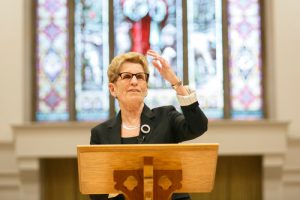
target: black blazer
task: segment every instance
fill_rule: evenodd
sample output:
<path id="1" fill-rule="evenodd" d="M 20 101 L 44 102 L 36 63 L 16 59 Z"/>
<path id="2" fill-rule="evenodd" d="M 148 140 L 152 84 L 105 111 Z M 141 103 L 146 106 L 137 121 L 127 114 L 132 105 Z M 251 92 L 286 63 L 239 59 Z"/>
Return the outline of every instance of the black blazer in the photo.
<path id="1" fill-rule="evenodd" d="M 152 144 L 177 143 L 184 141 L 193 139 L 203 134 L 207 129 L 208 120 L 207 118 L 200 108 L 198 102 L 192 104 L 187 106 L 181 106 L 183 114 L 179 113 L 174 106 L 168 106 L 158 107 L 151 110 L 145 104 L 141 116 L 141 125 L 150 125 L 150 132 L 146 134 L 140 131 L 138 138 L 139 143 Z M 121 114 L 120 111 L 116 117 L 98 125 L 91 130 L 90 144 L 121 144 Z M 103 200 L 107 199 L 107 195 L 91 195 L 91 199 L 98 200 Z M 173 195 L 173 200 L 178 199 L 189 199 L 188 195 L 185 195 Z"/>
<path id="2" fill-rule="evenodd" d="M 150 126 L 150 131 L 145 137 L 142 143 L 156 144 L 171 143 L 176 143 L 184 141 L 193 139 L 203 134 L 207 129 L 208 120 L 198 105 L 198 101 L 188 106 L 183 106 L 181 107 L 183 114 L 179 113 L 173 106 L 166 106 L 155 108 L 151 110 L 145 104 L 141 116 L 141 125 L 146 124 Z M 109 120 L 98 125 L 91 130 L 90 144 L 121 144 L 121 113 L 119 112 L 117 116 Z M 143 134 L 140 130 L 140 136 L 143 136 Z"/>

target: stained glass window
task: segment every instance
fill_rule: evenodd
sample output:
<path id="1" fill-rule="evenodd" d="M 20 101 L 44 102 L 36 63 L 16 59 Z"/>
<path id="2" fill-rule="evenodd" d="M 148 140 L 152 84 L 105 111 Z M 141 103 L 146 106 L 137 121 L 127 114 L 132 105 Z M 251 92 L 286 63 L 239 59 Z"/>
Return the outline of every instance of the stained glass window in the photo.
<path id="1" fill-rule="evenodd" d="M 239 119 L 253 119 L 262 118 L 263 114 L 262 107 L 262 75 L 261 40 L 261 30 L 260 9 L 258 0 L 246 0 L 242 1 L 236 0 L 229 0 L 228 2 L 229 28 L 228 26 L 229 60 L 230 79 L 231 111 L 232 118 Z"/>
<path id="2" fill-rule="evenodd" d="M 136 0 L 114 0 L 114 7 L 115 49 L 115 55 L 129 51 L 135 51 L 145 54 L 148 49 L 150 48 L 160 53 L 163 57 L 167 59 L 179 77 L 183 78 L 182 59 L 182 9 L 181 0 L 150 0 L 146 1 Z M 168 83 L 162 79 L 157 70 L 155 70 L 153 66 L 150 66 L 150 74 L 148 94 L 146 98 L 146 104 L 151 107 L 161 106 L 170 104 L 174 105 L 178 105 L 176 98 Z"/>
<path id="3" fill-rule="evenodd" d="M 260 0 L 192 0 L 186 1 L 176 0 L 42 0 L 36 0 L 35 57 L 36 79 L 35 116 L 37 121 L 67 121 L 73 119 L 80 121 L 97 121 L 107 119 L 112 111 L 118 108 L 117 104 L 111 107 L 112 103 L 109 99 L 108 82 L 106 73 L 111 57 L 129 51 L 136 51 L 144 54 L 150 48 L 158 52 L 167 59 L 178 76 L 186 81 L 196 91 L 201 107 L 210 119 L 232 118 L 237 119 L 259 119 L 264 117 L 262 87 L 262 62 Z M 175 93 L 168 83 L 162 79 L 157 70 L 150 63 L 150 74 L 148 95 L 145 100 L 146 104 L 151 107 L 166 105 L 178 105 Z M 228 15 L 228 24 L 222 24 L 222 16 Z M 187 44 L 187 52 L 183 52 L 184 44 Z M 183 66 L 183 61 L 187 62 L 188 66 Z M 226 8 L 226 15 L 222 14 Z"/>
<path id="4" fill-rule="evenodd" d="M 69 114 L 68 93 L 69 89 L 68 80 L 69 69 L 68 60 L 69 55 L 68 48 L 68 20 L 67 16 L 68 12 L 66 2 L 66 0 L 38 0 L 37 5 L 36 42 L 36 79 L 37 84 L 36 107 L 36 119 L 39 121 L 64 121 L 69 119 Z"/>
<path id="5" fill-rule="evenodd" d="M 75 72 L 76 112 L 76 116 L 77 120 L 82 120 L 89 121 L 93 120 L 106 119 L 109 113 L 109 103 L 108 82 L 106 73 L 109 62 L 108 31 L 108 4 L 107 0 L 76 0 L 75 7 Z"/>
<path id="6" fill-rule="evenodd" d="M 221 0 L 192 0 L 187 1 L 188 11 L 188 60 L 189 66 L 188 70 L 189 74 L 189 85 L 196 89 L 200 104 L 206 114 L 210 118 L 223 118 L 224 103 L 223 100 L 223 67 L 222 44 L 222 17 L 221 19 L 222 11 Z"/>

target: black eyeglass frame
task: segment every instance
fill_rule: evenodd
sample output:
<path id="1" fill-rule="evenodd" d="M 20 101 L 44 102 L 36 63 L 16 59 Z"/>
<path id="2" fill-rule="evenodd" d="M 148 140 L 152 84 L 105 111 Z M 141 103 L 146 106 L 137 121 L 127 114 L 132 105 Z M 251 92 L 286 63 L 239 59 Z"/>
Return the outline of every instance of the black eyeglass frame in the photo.
<path id="1" fill-rule="evenodd" d="M 141 79 L 138 79 L 137 75 L 142 74 L 144 74 L 146 79 L 144 81 L 148 82 L 149 78 L 149 74 L 144 72 L 135 73 L 125 72 L 121 72 L 123 73 L 119 73 L 118 76 L 122 79 L 120 80 L 124 80 L 124 78 L 122 78 L 122 74 L 126 74 L 131 75 L 131 78 L 129 79 L 130 81 L 133 77 L 134 75 L 138 81 L 139 80 Z"/>

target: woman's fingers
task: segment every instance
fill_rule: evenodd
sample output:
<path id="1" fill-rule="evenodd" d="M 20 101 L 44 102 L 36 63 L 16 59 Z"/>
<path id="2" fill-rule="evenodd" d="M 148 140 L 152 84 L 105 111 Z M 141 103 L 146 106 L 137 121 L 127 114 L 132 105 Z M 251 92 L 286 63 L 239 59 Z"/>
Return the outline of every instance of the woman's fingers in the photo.
<path id="1" fill-rule="evenodd" d="M 154 51 L 152 50 L 148 50 L 147 53 L 147 55 L 153 57 L 152 63 L 154 67 L 158 69 L 160 71 L 162 67 L 161 58 L 160 60 L 160 55 Z"/>
<path id="2" fill-rule="evenodd" d="M 151 49 L 147 51 L 147 55 L 152 57 L 153 58 L 152 62 L 153 66 L 157 69 L 163 78 L 171 83 L 171 81 L 175 82 L 173 80 L 177 79 L 176 76 L 176 75 L 170 66 L 167 60 L 162 57 L 161 55 Z"/>
<path id="3" fill-rule="evenodd" d="M 156 59 L 152 61 L 153 66 L 158 70 L 160 71 L 158 72 L 161 72 L 162 66 L 159 60 Z"/>
<path id="4" fill-rule="evenodd" d="M 152 50 L 148 50 L 147 52 L 147 56 L 148 55 L 153 57 L 153 59 L 157 59 L 161 57 L 158 53 Z"/>
<path id="5" fill-rule="evenodd" d="M 168 67 L 169 66 L 167 62 L 163 57 L 160 56 L 156 58 L 161 62 L 161 63 L 163 67 Z"/>
<path id="6" fill-rule="evenodd" d="M 158 56 L 159 54 L 153 50 L 152 51 L 151 49 L 147 51 L 147 54 L 154 57 Z"/>
<path id="7" fill-rule="evenodd" d="M 152 50 L 148 50 L 147 52 L 147 56 L 148 55 L 153 57 L 153 61 L 152 62 L 155 67 L 163 68 L 168 67 L 169 67 L 169 65 L 166 60 L 162 57 L 156 52 Z"/>

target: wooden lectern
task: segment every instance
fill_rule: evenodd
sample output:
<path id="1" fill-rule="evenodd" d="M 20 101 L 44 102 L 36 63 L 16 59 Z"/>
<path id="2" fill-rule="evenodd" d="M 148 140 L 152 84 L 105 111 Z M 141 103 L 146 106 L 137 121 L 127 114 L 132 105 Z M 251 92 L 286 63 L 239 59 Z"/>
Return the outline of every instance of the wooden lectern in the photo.
<path id="1" fill-rule="evenodd" d="M 169 200 L 173 192 L 184 193 L 182 192 L 201 193 L 211 192 L 213 188 L 218 154 L 218 144 L 144 144 L 140 145 L 99 145 L 77 146 L 80 193 L 85 194 L 98 194 L 123 193 L 128 200 Z"/>

